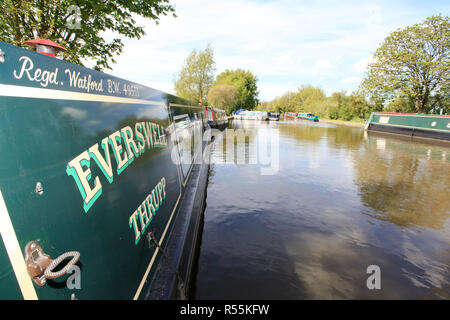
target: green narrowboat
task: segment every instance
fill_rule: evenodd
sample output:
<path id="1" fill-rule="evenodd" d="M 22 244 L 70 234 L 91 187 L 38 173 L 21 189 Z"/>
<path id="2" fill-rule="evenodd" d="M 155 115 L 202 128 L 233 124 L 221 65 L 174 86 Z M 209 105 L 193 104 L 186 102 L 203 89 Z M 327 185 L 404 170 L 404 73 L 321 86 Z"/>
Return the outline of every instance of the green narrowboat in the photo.
<path id="1" fill-rule="evenodd" d="M 373 112 L 367 121 L 365 127 L 366 130 L 383 132 L 406 135 L 418 137 L 445 140 L 450 140 L 450 116 L 448 115 L 407 114 L 403 113 L 377 112 Z"/>
<path id="2" fill-rule="evenodd" d="M 319 121 L 319 117 L 311 113 L 298 113 L 297 115 L 297 119 L 306 120 L 317 122 Z"/>
<path id="3" fill-rule="evenodd" d="M 195 103 L 148 87 L 25 49 L 0 42 L 0 236 L 0 299 L 121 299 L 172 299 L 189 297 L 191 272 L 197 247 L 208 172 L 209 141 L 203 137 L 209 132 L 204 110 Z"/>

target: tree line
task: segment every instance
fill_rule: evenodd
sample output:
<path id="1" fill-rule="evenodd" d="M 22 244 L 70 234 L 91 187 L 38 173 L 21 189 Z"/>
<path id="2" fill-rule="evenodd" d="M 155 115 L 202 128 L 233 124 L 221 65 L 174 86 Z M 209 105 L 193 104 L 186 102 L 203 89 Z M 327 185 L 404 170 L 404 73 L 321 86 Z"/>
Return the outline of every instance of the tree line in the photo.
<path id="1" fill-rule="evenodd" d="M 332 93 L 328 98 L 322 89 L 308 85 L 299 87 L 296 92 L 288 92 L 269 102 L 264 102 L 258 105 L 257 109 L 275 112 L 311 112 L 321 117 L 332 119 L 353 120 L 360 121 L 369 117 L 371 112 L 379 111 L 413 113 L 448 114 L 450 110 L 450 72 L 449 68 L 450 32 L 448 16 L 435 15 L 418 24 L 397 30 L 387 36 L 382 44 L 375 52 L 372 61 L 357 91 L 348 94 L 344 91 Z"/>
<path id="2" fill-rule="evenodd" d="M 204 51 L 193 50 L 185 60 L 180 72 L 175 76 L 174 85 L 175 92 L 177 96 L 206 105 L 211 105 L 226 110 L 228 114 L 241 108 L 250 109 L 254 109 L 258 103 L 257 77 L 253 75 L 250 71 L 240 69 L 232 70 L 226 70 L 215 77 L 214 75 L 216 70 L 213 49 L 209 43 Z"/>
<path id="3" fill-rule="evenodd" d="M 309 85 L 301 85 L 296 92 L 288 92 L 281 96 L 269 102 L 262 102 L 257 106 L 257 110 L 262 110 L 276 113 L 293 112 L 310 112 L 322 118 L 336 119 L 360 121 L 362 119 L 367 119 L 372 111 L 379 111 L 383 110 L 383 106 L 378 104 L 368 102 L 365 97 L 359 94 L 354 94 L 346 95 L 345 91 L 333 93 L 331 96 L 326 96 L 325 92 L 320 88 Z"/>
<path id="4" fill-rule="evenodd" d="M 186 60 L 181 72 L 175 80 L 175 90 L 177 95 L 225 109 L 229 113 L 241 108 L 262 110 L 279 113 L 288 112 L 310 112 L 324 118 L 361 121 L 368 118 L 371 112 L 380 111 L 414 113 L 442 113 L 447 114 L 450 110 L 450 71 L 449 67 L 450 35 L 450 25 L 448 16 L 434 15 L 417 24 L 396 30 L 387 36 L 381 45 L 375 52 L 362 81 L 357 90 L 348 94 L 344 91 L 333 93 L 329 96 L 320 88 L 302 84 L 295 92 L 288 92 L 268 102 L 258 102 L 257 78 L 249 71 L 239 69 L 224 71 L 214 79 L 215 66 L 212 48 L 208 45 L 204 52 L 193 51 Z"/>

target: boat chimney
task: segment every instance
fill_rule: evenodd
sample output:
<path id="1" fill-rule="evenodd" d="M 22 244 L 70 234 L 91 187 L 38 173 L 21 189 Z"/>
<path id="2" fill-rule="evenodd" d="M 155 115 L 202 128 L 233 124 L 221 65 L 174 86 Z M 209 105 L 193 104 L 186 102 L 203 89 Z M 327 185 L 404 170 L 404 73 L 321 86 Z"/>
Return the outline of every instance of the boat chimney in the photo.
<path id="1" fill-rule="evenodd" d="M 51 41 L 52 40 L 43 39 L 37 38 L 39 39 L 34 39 L 25 41 L 24 43 L 28 45 L 32 46 L 36 48 L 36 52 L 55 58 L 56 56 L 55 57 L 56 52 L 61 51 L 65 51 L 66 49 L 55 42 Z"/>

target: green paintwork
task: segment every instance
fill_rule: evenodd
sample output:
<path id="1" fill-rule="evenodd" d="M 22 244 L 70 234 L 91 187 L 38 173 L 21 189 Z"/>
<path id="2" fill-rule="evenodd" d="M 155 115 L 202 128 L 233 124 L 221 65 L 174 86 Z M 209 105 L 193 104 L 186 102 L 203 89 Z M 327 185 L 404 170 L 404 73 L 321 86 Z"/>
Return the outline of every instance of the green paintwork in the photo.
<path id="1" fill-rule="evenodd" d="M 171 160 L 179 153 L 191 153 L 202 146 L 202 141 L 195 141 L 193 131 L 202 132 L 205 122 L 202 109 L 190 102 L 157 90 L 0 42 L 0 48 L 5 54 L 5 61 L 0 64 L 0 86 L 9 85 L 68 91 L 123 98 L 146 100 L 149 104 L 107 102 L 8 96 L 0 93 L 0 187 L 21 248 L 30 241 L 37 240 L 45 252 L 54 258 L 67 251 L 75 250 L 82 254 L 77 264 L 81 269 L 81 290 L 66 288 L 67 275 L 49 282 L 40 288 L 33 283 L 39 299 L 69 299 L 73 292 L 78 299 L 132 299 L 144 275 L 155 250 L 147 241 L 148 232 L 153 231 L 159 240 L 168 223 L 169 218 L 183 189 L 181 182 L 186 179 L 191 163 L 179 165 Z M 102 186 L 96 197 L 87 206 L 83 204 L 83 195 L 68 163 L 83 152 L 98 143 L 100 155 L 106 155 L 102 139 L 127 126 L 134 129 L 137 122 L 151 122 L 164 128 L 168 145 L 156 145 L 152 148 L 138 151 L 124 143 L 126 137 L 122 134 L 122 152 L 135 156 L 117 173 L 117 156 L 109 144 L 109 155 L 114 175 L 110 179 L 93 154 L 89 152 L 90 160 L 83 168 L 90 168 L 88 179 L 91 188 L 95 187 L 94 179 L 98 178 Z M 129 221 L 133 213 L 143 202 L 162 177 L 166 178 L 165 197 L 136 244 L 134 225 Z M 2 241 L 0 245 L 0 299 L 16 299 L 22 297 Z M 28 59 L 32 61 L 34 68 L 53 72 L 53 81 L 34 81 L 24 73 L 19 77 L 22 64 Z M 183 135 L 184 143 L 173 131 L 173 116 L 187 114 L 188 124 Z M 96 82 L 89 89 L 70 86 L 69 75 L 74 73 Z M 154 272 L 153 266 L 139 298 L 143 298 Z M 36 182 L 42 183 L 44 192 L 41 196 L 35 192 Z M 134 136 L 134 142 L 138 145 L 144 139 Z M 172 103 L 191 107 L 168 106 Z M 179 151 L 176 146 L 184 144 L 184 149 Z M 193 149 L 186 146 L 188 139 Z M 166 234 L 163 246 L 168 238 Z"/>
<path id="2" fill-rule="evenodd" d="M 5 248 L 2 242 L 0 240 L 0 292 L 3 292 L 3 295 L 0 295 L 0 299 L 8 299 L 13 300 L 22 299 L 22 295 L 17 281 L 13 271 L 9 262 L 8 256 Z"/>
<path id="3" fill-rule="evenodd" d="M 369 123 L 373 123 L 382 125 L 409 128 L 428 130 L 433 131 L 437 131 L 450 132 L 450 116 L 436 116 L 420 114 L 408 114 L 410 115 L 400 114 L 376 113 L 372 113 Z M 384 121 L 388 121 L 387 123 Z"/>
<path id="4" fill-rule="evenodd" d="M 301 119 L 306 120 L 317 122 L 319 121 L 318 116 L 315 115 L 310 113 L 298 113 L 297 115 L 297 119 Z"/>

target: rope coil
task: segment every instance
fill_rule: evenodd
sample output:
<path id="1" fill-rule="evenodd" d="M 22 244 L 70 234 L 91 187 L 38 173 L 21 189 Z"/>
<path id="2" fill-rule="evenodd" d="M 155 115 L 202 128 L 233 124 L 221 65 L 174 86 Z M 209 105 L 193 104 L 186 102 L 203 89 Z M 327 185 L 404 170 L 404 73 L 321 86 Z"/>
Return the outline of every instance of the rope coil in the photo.
<path id="1" fill-rule="evenodd" d="M 68 272 L 78 261 L 80 257 L 80 253 L 76 251 L 70 251 L 61 255 L 57 258 L 52 261 L 45 270 L 44 274 L 45 278 L 50 279 L 54 279 L 62 276 Z M 63 261 L 68 257 L 72 257 L 72 259 L 68 262 L 66 266 L 59 271 L 57 272 L 53 272 L 53 268 L 54 269 Z"/>

